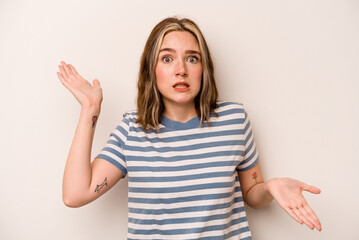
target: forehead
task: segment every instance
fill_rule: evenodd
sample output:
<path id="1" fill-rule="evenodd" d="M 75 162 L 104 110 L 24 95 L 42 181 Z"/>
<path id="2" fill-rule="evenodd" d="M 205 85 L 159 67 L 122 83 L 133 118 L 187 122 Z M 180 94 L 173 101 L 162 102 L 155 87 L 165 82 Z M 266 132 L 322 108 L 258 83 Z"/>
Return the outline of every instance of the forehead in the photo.
<path id="1" fill-rule="evenodd" d="M 194 36 L 194 35 L 189 32 L 185 31 L 174 31 L 165 35 L 161 47 L 161 49 L 165 48 L 169 48 L 181 50 L 181 49 L 186 50 L 193 50 L 200 51 L 199 46 L 197 40 Z"/>

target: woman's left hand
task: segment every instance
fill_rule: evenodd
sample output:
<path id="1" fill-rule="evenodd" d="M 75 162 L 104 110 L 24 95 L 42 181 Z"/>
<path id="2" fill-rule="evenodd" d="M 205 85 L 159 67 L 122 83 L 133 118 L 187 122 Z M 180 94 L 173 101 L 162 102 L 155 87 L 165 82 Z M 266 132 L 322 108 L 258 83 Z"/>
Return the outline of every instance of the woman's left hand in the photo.
<path id="1" fill-rule="evenodd" d="M 293 179 L 287 178 L 275 178 L 267 182 L 268 189 L 272 196 L 285 211 L 300 224 L 305 223 L 309 228 L 314 229 L 315 226 L 320 232 L 322 228 L 318 218 L 305 199 L 302 194 L 302 190 L 307 191 L 316 194 L 320 194 L 321 190 L 313 186 L 308 185 L 304 183 Z"/>

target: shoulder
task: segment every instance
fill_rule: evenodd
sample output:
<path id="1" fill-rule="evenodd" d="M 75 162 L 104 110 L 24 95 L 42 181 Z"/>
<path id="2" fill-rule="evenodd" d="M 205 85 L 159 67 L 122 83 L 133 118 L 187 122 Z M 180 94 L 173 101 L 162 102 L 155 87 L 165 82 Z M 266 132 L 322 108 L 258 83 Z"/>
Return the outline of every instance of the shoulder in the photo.
<path id="1" fill-rule="evenodd" d="M 123 117 L 121 121 L 117 124 L 116 129 L 124 133 L 124 132 L 128 132 L 131 126 L 133 126 L 135 124 L 137 117 L 137 111 L 128 111 L 123 114 Z"/>
<path id="2" fill-rule="evenodd" d="M 217 103 L 218 107 L 216 108 L 216 112 L 220 117 L 222 114 L 235 113 L 245 113 L 244 105 L 241 103 L 236 102 L 219 100 Z"/>
<path id="3" fill-rule="evenodd" d="M 124 121 L 129 124 L 130 123 L 135 123 L 137 119 L 137 111 L 127 111 L 129 112 L 125 112 L 123 115 L 123 120 L 121 121 Z"/>

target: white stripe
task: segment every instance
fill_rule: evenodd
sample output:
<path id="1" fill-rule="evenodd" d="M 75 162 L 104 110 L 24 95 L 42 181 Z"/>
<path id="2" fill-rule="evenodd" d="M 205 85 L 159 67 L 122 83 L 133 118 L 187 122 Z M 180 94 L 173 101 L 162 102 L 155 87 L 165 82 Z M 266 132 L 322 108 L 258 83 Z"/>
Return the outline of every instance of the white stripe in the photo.
<path id="1" fill-rule="evenodd" d="M 232 195 L 226 198 L 217 199 L 203 200 L 191 201 L 189 206 L 189 202 L 179 202 L 168 204 L 159 204 L 153 203 L 155 204 L 145 203 L 139 203 L 129 202 L 128 205 L 129 208 L 153 209 L 171 209 L 185 207 L 189 207 L 204 206 L 208 205 L 221 204 L 230 202 L 236 197 L 237 197 L 235 193 L 232 194 Z"/>
<path id="2" fill-rule="evenodd" d="M 255 155 L 251 160 L 251 161 L 248 162 L 242 165 L 239 165 L 238 167 L 239 169 L 243 169 L 249 166 L 255 162 L 255 161 L 258 157 L 259 153 L 258 155 L 258 150 Z"/>
<path id="3" fill-rule="evenodd" d="M 239 150 L 237 145 L 229 145 L 228 146 L 206 147 L 207 148 L 196 149 L 192 149 L 180 151 L 162 152 L 153 151 L 143 152 L 126 150 L 126 155 L 129 156 L 134 156 L 153 157 L 161 157 L 166 158 L 178 156 L 191 156 L 199 154 L 210 153 L 216 153 L 222 151 L 232 151 Z"/>
<path id="4" fill-rule="evenodd" d="M 123 154 L 123 149 L 120 147 L 114 144 L 110 143 L 107 142 L 104 147 L 110 148 L 111 150 L 111 148 L 122 154 Z M 110 139 L 114 138 L 115 137 L 110 137 Z M 116 139 L 112 139 L 115 140 L 116 142 Z"/>
<path id="5" fill-rule="evenodd" d="M 169 199 L 177 197 L 188 197 L 202 195 L 211 194 L 215 194 L 226 193 L 230 192 L 237 186 L 238 186 L 236 181 L 236 184 L 233 186 L 225 188 L 202 189 L 200 190 L 192 191 L 178 192 L 170 194 L 168 193 L 149 193 L 129 192 L 127 197 L 132 198 L 139 198 L 156 199 L 160 199 L 158 198 L 165 199 Z M 242 195 L 238 193 L 239 195 L 237 196 L 242 196 Z"/>
<path id="6" fill-rule="evenodd" d="M 248 146 L 244 149 L 247 149 L 253 141 L 253 143 L 252 148 L 248 151 L 246 155 L 245 155 L 243 160 L 247 159 L 255 150 L 256 152 L 256 146 L 254 142 L 253 136 L 253 134 L 251 138 L 248 142 Z"/>
<path id="7" fill-rule="evenodd" d="M 113 134 L 115 135 L 122 140 L 122 142 L 126 143 L 124 142 L 126 142 L 126 138 L 118 129 L 114 129 L 112 133 Z M 117 139 L 112 136 L 114 138 L 109 138 L 112 140 L 118 141 Z"/>
<path id="8" fill-rule="evenodd" d="M 122 166 L 126 167 L 126 163 L 119 157 L 118 157 L 110 152 L 104 150 L 100 152 L 102 153 L 100 154 L 103 154 L 113 159 L 122 165 Z"/>
<path id="9" fill-rule="evenodd" d="M 220 231 L 209 231 L 203 232 L 199 234 L 197 233 L 191 234 L 187 234 L 169 235 L 167 236 L 156 234 L 150 236 L 148 235 L 134 235 L 130 233 L 128 233 L 128 238 L 139 239 L 144 239 L 148 240 L 149 238 L 154 239 L 170 240 L 175 239 L 182 239 L 180 240 L 189 239 L 198 238 L 214 236 L 223 236 L 224 232 L 223 230 L 218 230 Z M 232 226 L 225 231 L 228 232 L 228 233 L 241 228 L 248 227 L 248 222 L 244 222 Z M 242 235 L 241 234 L 241 238 L 234 238 L 237 239 L 241 239 Z"/>
<path id="10" fill-rule="evenodd" d="M 167 142 L 169 143 L 161 142 L 156 142 L 152 143 L 148 141 L 143 142 L 139 142 L 128 140 L 127 139 L 126 145 L 130 147 L 148 147 L 152 146 L 156 148 L 169 147 L 183 147 L 198 144 L 210 142 L 217 142 L 233 140 L 245 140 L 246 135 L 242 134 L 235 134 L 233 135 L 229 135 L 217 136 L 202 138 L 194 139 L 190 139 L 183 141 Z"/>
<path id="11" fill-rule="evenodd" d="M 228 167 L 230 166 L 223 166 L 221 167 L 202 168 L 180 171 L 157 172 L 145 171 L 133 171 L 129 173 L 129 177 L 172 177 L 177 176 L 175 177 L 184 176 L 198 174 L 204 173 L 208 173 L 220 171 L 228 171 L 229 169 L 233 169 L 234 166 Z M 204 162 L 209 163 L 214 162 L 218 162 L 221 160 L 219 156 L 218 159 L 203 159 L 203 164 Z M 138 166 L 145 166 L 148 165 L 152 166 L 156 166 L 155 163 L 144 162 L 143 164 Z M 235 156 L 232 161 L 236 161 L 238 158 L 242 158 L 239 156 Z M 199 159 L 195 162 L 198 163 L 202 163 Z M 131 166 L 137 166 L 132 163 L 134 162 L 130 162 Z M 228 162 L 228 159 L 224 159 L 227 160 Z M 187 161 L 191 162 L 190 160 Z M 192 162 L 193 164 L 193 159 Z"/>
<path id="12" fill-rule="evenodd" d="M 245 238 L 251 236 L 251 233 L 248 231 L 242 233 L 238 236 L 231 236 L 233 237 L 226 239 L 229 240 L 236 240 Z M 247 225 L 248 227 L 248 224 Z"/>
<path id="13" fill-rule="evenodd" d="M 226 176 L 228 177 L 218 177 L 206 178 L 189 180 L 185 181 L 169 182 L 129 182 L 129 187 L 148 188 L 161 188 L 174 187 L 172 188 L 179 187 L 183 187 L 196 185 L 201 184 L 209 184 L 214 183 L 212 184 L 219 183 L 230 183 L 235 179 L 231 176 Z"/>
<path id="14" fill-rule="evenodd" d="M 128 225 L 129 228 L 145 230 L 158 229 L 166 230 L 177 229 L 185 229 L 200 228 L 205 226 L 207 227 L 217 225 L 223 225 L 229 223 L 231 220 L 239 218 L 245 216 L 245 212 L 238 212 L 240 213 L 233 214 L 228 217 L 230 218 L 224 219 L 218 219 L 205 222 L 193 222 L 188 223 L 168 224 L 162 225 L 154 224 L 148 225 L 136 224 L 129 222 Z M 193 214 L 189 214 L 185 217 L 189 218 L 198 217 L 196 213 L 195 214 L 191 213 Z M 210 216 L 213 215 L 217 215 L 211 212 L 207 212 L 205 216 L 204 217 Z M 223 214 L 228 212 L 223 210 L 218 214 Z M 168 217 L 166 217 L 166 219 L 171 219 Z"/>
<path id="15" fill-rule="evenodd" d="M 136 137 L 146 137 L 150 139 L 155 138 L 164 138 L 173 137 L 186 136 L 196 134 L 210 133 L 236 129 L 243 129 L 243 124 L 231 124 L 229 125 L 219 126 L 215 126 L 199 128 L 194 129 L 182 130 L 166 132 L 154 133 L 138 132 L 134 132 L 132 133 L 136 135 Z"/>
<path id="16" fill-rule="evenodd" d="M 223 214 L 231 210 L 231 209 L 240 208 L 244 206 L 244 202 L 236 202 L 238 203 L 234 203 L 231 207 L 222 209 L 217 209 L 210 211 L 198 211 L 179 213 L 165 214 L 159 215 L 143 214 L 133 213 L 129 213 L 131 216 L 131 218 L 138 219 L 149 220 L 153 219 L 161 221 L 161 220 L 172 219 L 190 218 L 195 217 L 204 217 L 212 215 L 216 215 Z M 245 211 L 241 211 L 244 215 L 245 215 Z"/>

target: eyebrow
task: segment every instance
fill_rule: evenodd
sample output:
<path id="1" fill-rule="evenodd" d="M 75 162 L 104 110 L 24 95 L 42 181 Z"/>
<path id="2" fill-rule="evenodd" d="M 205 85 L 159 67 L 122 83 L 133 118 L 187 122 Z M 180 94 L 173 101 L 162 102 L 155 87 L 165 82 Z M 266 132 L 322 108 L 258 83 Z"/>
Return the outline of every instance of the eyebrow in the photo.
<path id="1" fill-rule="evenodd" d="M 201 56 L 200 52 L 193 50 L 186 50 L 185 53 L 190 54 L 199 54 L 197 55 Z M 159 53 L 165 51 L 171 52 L 175 52 L 177 51 L 171 48 L 164 48 L 160 50 Z"/>

